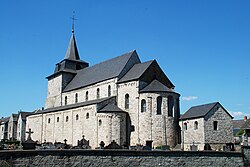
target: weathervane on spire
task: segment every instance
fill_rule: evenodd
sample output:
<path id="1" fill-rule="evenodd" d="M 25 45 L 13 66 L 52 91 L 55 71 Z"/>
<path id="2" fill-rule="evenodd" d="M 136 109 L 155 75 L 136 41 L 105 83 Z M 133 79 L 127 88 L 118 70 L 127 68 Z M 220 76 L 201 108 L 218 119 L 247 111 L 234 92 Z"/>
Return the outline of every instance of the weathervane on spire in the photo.
<path id="1" fill-rule="evenodd" d="M 74 21 L 78 19 L 75 18 L 75 11 L 73 11 L 73 16 L 69 18 L 73 19 L 72 20 L 72 33 L 74 33 Z"/>

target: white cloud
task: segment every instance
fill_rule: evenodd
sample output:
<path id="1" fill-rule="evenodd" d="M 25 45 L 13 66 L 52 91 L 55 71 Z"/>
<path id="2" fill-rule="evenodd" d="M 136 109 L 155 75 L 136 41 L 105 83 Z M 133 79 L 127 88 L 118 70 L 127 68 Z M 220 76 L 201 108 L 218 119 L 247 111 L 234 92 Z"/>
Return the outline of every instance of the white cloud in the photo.
<path id="1" fill-rule="evenodd" d="M 185 101 L 189 101 L 194 100 L 199 98 L 196 96 L 185 96 L 187 97 L 182 97 L 182 100 Z"/>
<path id="2" fill-rule="evenodd" d="M 236 112 L 230 111 L 231 115 L 235 117 L 243 116 L 245 114 L 241 112 Z"/>

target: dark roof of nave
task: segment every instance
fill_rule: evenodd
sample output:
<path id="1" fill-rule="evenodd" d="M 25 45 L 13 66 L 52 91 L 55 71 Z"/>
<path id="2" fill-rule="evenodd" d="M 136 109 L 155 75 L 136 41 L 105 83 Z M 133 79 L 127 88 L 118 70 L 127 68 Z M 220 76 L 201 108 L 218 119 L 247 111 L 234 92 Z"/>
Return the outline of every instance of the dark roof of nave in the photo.
<path id="1" fill-rule="evenodd" d="M 33 115 L 45 113 L 47 113 L 61 111 L 69 109 L 73 109 L 78 107 L 89 106 L 87 105 L 97 104 L 113 98 L 115 98 L 115 96 L 111 96 L 113 97 L 99 98 L 101 99 L 91 100 L 87 101 L 73 104 L 65 105 L 66 106 L 61 106 L 52 108 L 48 108 L 44 110 L 39 110 L 38 112 L 34 113 L 31 114 Z"/>
<path id="2" fill-rule="evenodd" d="M 141 77 L 142 75 L 147 69 L 151 64 L 153 61 L 152 59 L 151 61 L 143 62 L 145 63 L 135 64 L 127 73 L 127 74 L 122 77 L 118 82 L 119 83 L 129 81 L 135 80 Z"/>
<path id="3" fill-rule="evenodd" d="M 107 105 L 103 107 L 103 108 L 98 111 L 99 112 L 126 112 L 124 111 L 117 106 L 113 104 L 107 104 Z"/>
<path id="4" fill-rule="evenodd" d="M 157 80 L 153 80 L 151 83 L 141 90 L 140 89 L 140 93 L 149 92 L 172 92 L 176 93 L 174 91 L 167 87 Z"/>
<path id="5" fill-rule="evenodd" d="M 114 78 L 119 76 L 128 62 L 132 56 L 137 56 L 137 54 L 135 50 L 132 51 L 117 57 L 108 60 L 95 65 L 90 67 L 88 67 L 78 71 L 76 75 L 73 79 L 66 87 L 63 91 L 65 92 L 77 89 L 83 87 L 100 82 L 109 79 Z"/>
<path id="6" fill-rule="evenodd" d="M 180 119 L 184 119 L 195 118 L 203 117 L 219 102 L 215 102 L 213 103 L 207 104 L 196 106 L 191 107 L 187 112 L 182 115 Z"/>

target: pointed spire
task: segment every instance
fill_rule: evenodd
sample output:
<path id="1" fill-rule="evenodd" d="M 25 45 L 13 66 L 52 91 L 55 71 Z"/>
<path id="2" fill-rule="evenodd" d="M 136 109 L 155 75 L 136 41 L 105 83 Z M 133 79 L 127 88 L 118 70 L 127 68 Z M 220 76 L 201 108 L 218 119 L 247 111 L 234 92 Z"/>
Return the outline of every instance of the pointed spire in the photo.
<path id="1" fill-rule="evenodd" d="M 79 54 L 77 48 L 76 42 L 75 39 L 74 33 L 72 30 L 72 34 L 68 47 L 65 57 L 65 59 L 74 60 L 80 60 Z"/>
<path id="2" fill-rule="evenodd" d="M 74 21 L 76 20 L 75 17 L 75 11 L 73 11 L 73 16 L 71 17 L 72 21 L 72 35 L 70 41 L 65 57 L 65 59 L 74 60 L 80 60 L 80 59 L 77 48 L 74 34 Z"/>

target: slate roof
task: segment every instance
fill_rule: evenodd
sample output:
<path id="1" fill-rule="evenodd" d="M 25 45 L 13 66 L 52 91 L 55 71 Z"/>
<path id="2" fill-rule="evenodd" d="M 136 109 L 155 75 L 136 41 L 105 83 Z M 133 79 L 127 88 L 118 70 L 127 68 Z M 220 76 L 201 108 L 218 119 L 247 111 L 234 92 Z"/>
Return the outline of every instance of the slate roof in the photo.
<path id="1" fill-rule="evenodd" d="M 65 55 L 65 59 L 74 60 L 80 60 L 80 59 L 76 43 L 74 34 L 73 32 L 69 43 L 68 48 Z"/>
<path id="2" fill-rule="evenodd" d="M 187 112 L 182 115 L 180 119 L 182 120 L 186 119 L 195 118 L 204 117 L 207 113 L 211 112 L 209 111 L 215 107 L 215 105 L 220 104 L 221 107 L 223 107 L 219 102 L 215 102 L 213 103 L 207 104 L 191 107 Z M 233 118 L 227 111 L 223 108 L 229 115 L 232 119 Z"/>
<path id="3" fill-rule="evenodd" d="M 157 80 L 153 80 L 151 83 L 141 90 L 140 89 L 140 93 L 149 92 L 174 92 L 173 90 L 167 87 Z"/>
<path id="4" fill-rule="evenodd" d="M 124 111 L 117 106 L 113 104 L 107 104 L 107 105 L 103 107 L 103 108 L 98 111 L 99 112 L 126 112 Z"/>
<path id="5" fill-rule="evenodd" d="M 19 115 L 21 115 L 22 120 L 26 120 L 26 117 L 32 114 L 32 112 L 19 112 Z"/>
<path id="6" fill-rule="evenodd" d="M 127 74 L 122 77 L 118 82 L 118 83 L 130 81 L 135 80 L 141 77 L 142 75 L 152 63 L 153 61 L 152 59 L 151 61 L 143 62 L 145 63 L 135 64 L 127 73 Z"/>
<path id="7" fill-rule="evenodd" d="M 90 67 L 88 67 L 78 71 L 76 75 L 73 79 L 66 87 L 63 91 L 65 92 L 69 91 L 83 87 L 96 83 L 109 79 L 117 77 L 120 75 L 124 68 L 127 64 L 129 60 L 132 56 L 136 56 L 138 57 L 135 50 L 132 51 L 117 57 L 108 60 L 95 65 Z"/>
<path id="8" fill-rule="evenodd" d="M 112 97 L 101 98 L 99 99 L 86 101 L 84 102 L 78 103 L 62 106 L 51 108 L 46 109 L 44 110 L 40 110 L 36 112 L 33 112 L 32 115 L 40 114 L 45 113 L 47 113 L 59 111 L 70 109 L 71 109 L 75 108 L 89 105 L 93 104 L 97 104 L 113 98 L 116 96 L 112 96 Z"/>
<path id="9" fill-rule="evenodd" d="M 2 124 L 3 122 L 3 124 L 8 122 L 10 117 L 5 117 L 0 119 L 0 124 Z"/>
<path id="10" fill-rule="evenodd" d="M 243 120 L 233 120 L 233 128 L 236 129 L 250 129 L 250 119 L 245 120 L 241 119 Z"/>
<path id="11" fill-rule="evenodd" d="M 17 121 L 18 117 L 18 114 L 12 114 L 13 120 L 13 121 Z"/>

